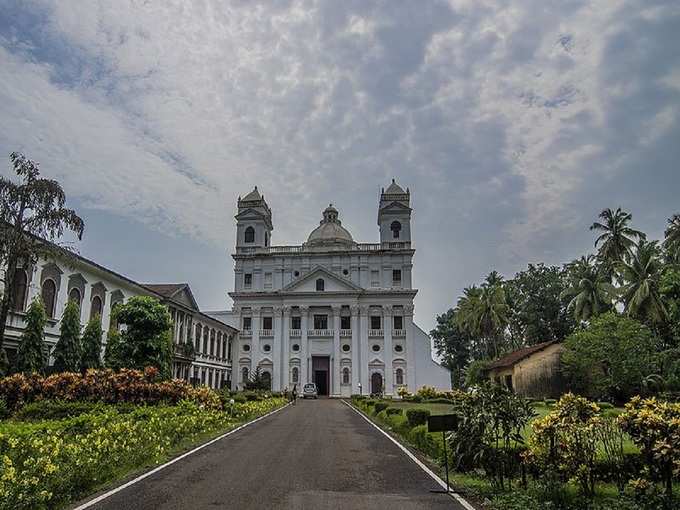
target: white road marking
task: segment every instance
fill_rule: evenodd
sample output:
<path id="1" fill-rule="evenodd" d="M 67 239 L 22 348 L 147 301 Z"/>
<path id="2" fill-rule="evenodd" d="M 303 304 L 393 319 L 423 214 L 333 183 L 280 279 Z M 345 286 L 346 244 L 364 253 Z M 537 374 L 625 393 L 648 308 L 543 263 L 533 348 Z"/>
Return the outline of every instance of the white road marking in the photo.
<path id="1" fill-rule="evenodd" d="M 291 405 L 291 402 L 281 407 L 249 422 L 245 423 L 230 431 L 203 444 L 175 458 L 170 461 L 155 468 L 134 479 L 99 496 L 73 509 L 74 510 L 84 510 L 135 484 L 148 477 L 177 462 L 218 441 L 278 412 Z"/>
<path id="2" fill-rule="evenodd" d="M 385 431 L 378 426 L 366 416 L 346 401 L 342 400 L 345 404 L 381 433 L 391 441 L 398 447 L 414 462 L 433 479 L 445 490 L 447 487 L 445 482 L 422 462 L 417 457 Z M 450 495 L 462 505 L 467 510 L 475 510 L 475 508 L 461 496 L 453 491 Z"/>

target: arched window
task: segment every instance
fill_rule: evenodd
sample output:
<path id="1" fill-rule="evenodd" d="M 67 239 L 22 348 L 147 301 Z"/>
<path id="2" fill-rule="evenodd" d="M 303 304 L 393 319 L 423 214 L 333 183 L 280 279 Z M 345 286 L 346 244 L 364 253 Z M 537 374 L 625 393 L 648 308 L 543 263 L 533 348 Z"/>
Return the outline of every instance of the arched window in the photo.
<path id="1" fill-rule="evenodd" d="M 247 243 L 254 243 L 255 241 L 255 231 L 253 227 L 250 226 L 246 228 L 244 238 L 244 242 Z"/>
<path id="2" fill-rule="evenodd" d="M 210 350 L 209 352 L 211 356 L 214 356 L 215 352 L 215 329 L 211 330 L 210 339 Z"/>
<path id="3" fill-rule="evenodd" d="M 242 381 L 247 383 L 249 375 L 249 371 L 247 367 L 243 367 L 241 372 L 242 376 Z"/>
<path id="4" fill-rule="evenodd" d="M 345 385 L 350 383 L 350 372 L 348 367 L 344 367 L 342 371 L 342 384 L 346 384 Z"/>
<path id="5" fill-rule="evenodd" d="M 80 309 L 81 303 L 81 294 L 79 289 L 74 287 L 69 292 L 69 301 L 71 301 L 77 304 Z"/>
<path id="6" fill-rule="evenodd" d="M 265 233 L 265 247 L 267 247 L 269 243 L 269 238 L 268 233 Z"/>
<path id="7" fill-rule="evenodd" d="M 316 291 L 324 291 L 325 289 L 325 281 L 322 279 L 320 278 L 316 280 Z"/>
<path id="8" fill-rule="evenodd" d="M 27 274 L 25 270 L 21 269 L 17 269 L 14 276 L 14 294 L 13 311 L 23 311 L 25 305 L 27 289 Z"/>
<path id="9" fill-rule="evenodd" d="M 91 307 L 90 320 L 98 316 L 100 321 L 101 321 L 102 310 L 103 306 L 101 296 L 94 296 L 91 302 Z"/>
<path id="10" fill-rule="evenodd" d="M 56 290 L 56 286 L 55 282 L 51 279 L 46 279 L 42 285 L 41 292 L 41 296 L 45 309 L 46 314 L 49 318 L 53 318 L 55 310 Z"/>
<path id="11" fill-rule="evenodd" d="M 262 382 L 265 387 L 270 390 L 271 390 L 271 384 L 272 382 L 271 373 L 267 371 L 266 371 L 262 373 Z"/>
<path id="12" fill-rule="evenodd" d="M 202 331 L 202 327 L 200 324 L 196 324 L 195 329 L 195 349 L 197 353 L 200 352 L 201 337 Z"/>
<path id="13" fill-rule="evenodd" d="M 292 370 L 292 375 L 291 380 L 292 378 L 292 383 L 297 384 L 299 381 L 299 370 L 297 367 L 293 367 Z"/>
<path id="14" fill-rule="evenodd" d="M 401 368 L 397 368 L 396 373 L 396 384 L 399 385 L 403 385 L 404 383 L 404 376 L 403 369 Z"/>
<path id="15" fill-rule="evenodd" d="M 393 239 L 398 239 L 400 236 L 400 232 L 402 227 L 399 221 L 393 221 L 390 227 L 391 230 L 393 234 Z"/>

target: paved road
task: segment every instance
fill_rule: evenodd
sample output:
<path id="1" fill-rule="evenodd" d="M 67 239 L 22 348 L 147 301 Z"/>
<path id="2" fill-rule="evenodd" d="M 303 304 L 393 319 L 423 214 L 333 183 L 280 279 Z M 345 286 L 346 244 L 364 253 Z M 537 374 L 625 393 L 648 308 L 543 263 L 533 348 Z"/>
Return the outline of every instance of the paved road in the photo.
<path id="1" fill-rule="evenodd" d="M 436 483 L 399 450 L 395 445 L 343 403 L 336 400 L 321 399 L 314 401 L 302 401 L 215 443 L 108 498 L 94 507 L 98 510 L 203 509 L 225 508 L 242 509 L 449 509 L 462 510 L 461 506 L 446 495 L 429 493 Z"/>

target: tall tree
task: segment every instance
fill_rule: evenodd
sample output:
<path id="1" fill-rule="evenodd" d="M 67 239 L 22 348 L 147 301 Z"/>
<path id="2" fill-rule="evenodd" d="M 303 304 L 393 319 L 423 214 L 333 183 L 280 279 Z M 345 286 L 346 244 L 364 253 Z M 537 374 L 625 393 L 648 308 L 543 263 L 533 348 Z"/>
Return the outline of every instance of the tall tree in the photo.
<path id="1" fill-rule="evenodd" d="M 616 295 L 616 290 L 607 279 L 596 263 L 594 255 L 587 255 L 566 265 L 567 279 L 567 288 L 561 293 L 561 297 L 568 300 L 567 308 L 577 322 L 586 322 L 596 315 L 608 311 L 612 308 L 612 303 Z"/>
<path id="2" fill-rule="evenodd" d="M 455 388 L 462 388 L 464 381 L 465 369 L 469 361 L 471 339 L 469 335 L 463 331 L 456 325 L 455 318 L 455 313 L 453 309 L 449 309 L 446 313 L 437 316 L 436 321 L 436 327 L 430 333 L 434 341 L 434 346 L 437 354 L 442 360 L 444 365 L 451 371 L 452 385 Z"/>
<path id="3" fill-rule="evenodd" d="M 44 349 L 44 328 L 47 321 L 47 317 L 42 302 L 39 298 L 35 298 L 29 307 L 26 316 L 26 325 L 20 340 L 17 355 L 17 371 L 27 373 L 42 372 L 46 364 Z"/>
<path id="4" fill-rule="evenodd" d="M 589 229 L 600 233 L 595 242 L 595 247 L 598 248 L 598 257 L 604 263 L 611 274 L 615 264 L 626 260 L 632 255 L 632 251 L 637 241 L 647 238 L 643 232 L 636 230 L 629 226 L 632 219 L 631 214 L 618 207 L 614 212 L 611 208 L 606 208 L 598 215 L 602 221 L 593 223 Z"/>
<path id="5" fill-rule="evenodd" d="M 573 321 L 567 312 L 561 295 L 565 288 L 565 275 L 559 267 L 540 264 L 529 264 L 526 270 L 517 273 L 514 279 L 506 283 L 506 290 L 509 300 L 511 330 L 514 335 L 520 334 L 522 344 L 531 345 L 552 340 L 561 340 L 571 333 L 574 327 Z"/>
<path id="6" fill-rule="evenodd" d="M 101 341 L 103 332 L 102 329 L 100 316 L 97 315 L 88 322 L 83 334 L 82 341 L 83 350 L 81 360 L 81 370 L 93 368 L 101 368 Z"/>
<path id="7" fill-rule="evenodd" d="M 81 354 L 81 340 L 80 308 L 75 301 L 69 300 L 64 310 L 60 323 L 60 336 L 54 350 L 54 369 L 59 372 L 77 372 L 80 368 Z"/>
<path id="8" fill-rule="evenodd" d="M 2 360 L 7 360 L 4 348 L 4 338 L 7 316 L 14 302 L 16 272 L 19 267 L 28 267 L 35 263 L 38 257 L 51 252 L 55 247 L 42 241 L 41 238 L 53 242 L 61 237 L 65 229 L 72 231 L 81 239 L 84 229 L 84 222 L 73 210 L 65 207 L 66 198 L 63 189 L 57 181 L 41 178 L 38 164 L 28 159 L 22 154 L 14 152 L 9 156 L 13 169 L 21 182 L 17 183 L 0 176 L 0 262 L 5 268 L 4 288 L 0 302 L 0 372 L 4 373 L 8 367 L 2 365 Z"/>
<path id="9" fill-rule="evenodd" d="M 680 214 L 675 214 L 667 220 L 668 225 L 664 232 L 665 238 L 663 243 L 669 263 L 680 264 Z"/>
<path id="10" fill-rule="evenodd" d="M 173 347 L 170 332 L 172 320 L 166 306 L 162 304 L 155 298 L 143 296 L 135 296 L 117 310 L 117 318 L 119 323 L 125 326 L 118 345 L 112 354 L 119 358 L 109 358 L 109 363 L 114 366 L 141 369 L 151 366 L 158 368 L 160 377 L 167 379 L 171 377 L 172 370 Z"/>
<path id="11" fill-rule="evenodd" d="M 638 243 L 635 253 L 628 262 L 621 262 L 616 265 L 625 283 L 620 289 L 626 314 L 642 321 L 648 321 L 656 326 L 667 320 L 668 314 L 660 293 L 660 281 L 662 274 L 661 254 L 657 241 L 647 242 L 643 240 Z"/>

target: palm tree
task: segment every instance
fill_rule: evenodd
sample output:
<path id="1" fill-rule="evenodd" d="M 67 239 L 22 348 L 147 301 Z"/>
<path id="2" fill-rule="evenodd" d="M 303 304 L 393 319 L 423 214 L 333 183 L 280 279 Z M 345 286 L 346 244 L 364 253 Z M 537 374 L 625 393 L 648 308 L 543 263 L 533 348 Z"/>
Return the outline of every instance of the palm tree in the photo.
<path id="1" fill-rule="evenodd" d="M 481 291 L 479 287 L 474 285 L 463 289 L 463 295 L 458 300 L 454 315 L 456 325 L 462 330 L 469 334 L 474 335 L 476 331 L 476 312 Z"/>
<path id="2" fill-rule="evenodd" d="M 561 294 L 561 299 L 569 299 L 567 309 L 573 311 L 575 320 L 579 322 L 586 322 L 592 317 L 611 308 L 612 300 L 616 293 L 615 289 L 598 268 L 593 255 L 588 255 L 567 264 L 569 286 Z"/>
<path id="3" fill-rule="evenodd" d="M 659 290 L 659 284 L 663 267 L 661 260 L 661 252 L 657 241 L 647 242 L 642 240 L 637 244 L 637 249 L 629 261 L 617 263 L 617 267 L 626 283 L 620 289 L 626 313 L 630 316 L 643 320 L 649 319 L 653 323 L 657 324 L 667 320 L 668 314 Z"/>
<path id="4" fill-rule="evenodd" d="M 665 237 L 663 244 L 666 251 L 670 263 L 680 263 L 680 214 L 675 214 L 667 220 L 668 225 L 664 233 Z"/>
<path id="5" fill-rule="evenodd" d="M 598 216 L 603 222 L 594 222 L 589 229 L 602 233 L 595 239 L 595 248 L 599 246 L 598 255 L 599 259 L 610 269 L 619 262 L 626 261 L 632 254 L 632 250 L 636 243 L 636 238 L 638 241 L 646 239 L 646 235 L 642 232 L 629 227 L 628 225 L 632 218 L 631 214 L 618 207 L 615 212 L 608 208 L 602 211 Z"/>

